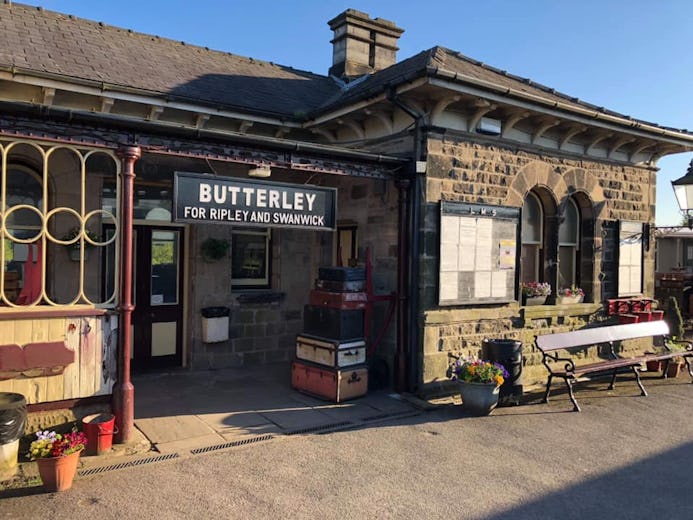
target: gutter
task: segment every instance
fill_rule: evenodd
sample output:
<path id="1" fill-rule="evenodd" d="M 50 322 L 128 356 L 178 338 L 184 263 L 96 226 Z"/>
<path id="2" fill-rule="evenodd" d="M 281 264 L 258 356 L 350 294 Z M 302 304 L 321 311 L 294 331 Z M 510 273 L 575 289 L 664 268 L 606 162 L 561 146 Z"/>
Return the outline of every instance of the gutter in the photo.
<path id="1" fill-rule="evenodd" d="M 106 121 L 119 127 L 138 132 L 145 128 L 153 133 L 163 133 L 199 138 L 204 138 L 228 141 L 268 148 L 275 150 L 301 152 L 330 157 L 336 157 L 373 163 L 386 164 L 394 166 L 407 164 L 411 159 L 400 157 L 373 153 L 326 145 L 262 136 L 244 134 L 228 131 L 215 131 L 142 120 L 135 120 L 111 114 L 83 112 L 66 109 L 23 104 L 18 111 L 18 103 L 0 101 L 0 109 L 5 113 L 24 113 L 30 115 L 38 116 L 42 119 L 49 117 L 62 118 L 69 122 L 76 121 L 82 121 L 92 125 L 103 126 Z"/>
<path id="2" fill-rule="evenodd" d="M 504 87 L 488 81 L 464 75 L 445 69 L 437 67 L 428 67 L 427 71 L 430 75 L 445 79 L 453 80 L 457 82 L 471 84 L 489 90 L 495 91 L 507 96 L 511 96 L 567 112 L 571 112 L 595 120 L 600 120 L 616 124 L 623 127 L 640 130 L 653 134 L 676 139 L 693 142 L 693 135 L 686 130 L 678 130 L 670 128 L 661 127 L 655 124 L 633 119 L 627 116 L 621 116 L 607 113 L 603 111 L 585 108 L 564 102 L 548 100 L 544 97 L 509 87 Z"/>

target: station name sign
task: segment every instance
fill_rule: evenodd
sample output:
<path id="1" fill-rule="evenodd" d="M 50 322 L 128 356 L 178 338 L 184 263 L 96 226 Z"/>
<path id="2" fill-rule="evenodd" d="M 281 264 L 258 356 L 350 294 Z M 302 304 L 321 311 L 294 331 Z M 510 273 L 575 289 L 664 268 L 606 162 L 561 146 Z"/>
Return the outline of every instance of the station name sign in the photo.
<path id="1" fill-rule="evenodd" d="M 330 230 L 335 228 L 336 202 L 336 189 L 322 187 L 231 178 L 183 172 L 174 172 L 174 222 L 207 223 L 272 227 L 282 227 L 322 229 Z"/>

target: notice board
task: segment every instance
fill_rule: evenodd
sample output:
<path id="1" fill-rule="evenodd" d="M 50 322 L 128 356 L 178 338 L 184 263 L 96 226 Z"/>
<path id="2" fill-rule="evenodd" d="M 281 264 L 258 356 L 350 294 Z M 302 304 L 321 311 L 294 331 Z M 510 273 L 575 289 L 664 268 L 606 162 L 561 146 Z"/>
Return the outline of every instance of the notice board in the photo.
<path id="1" fill-rule="evenodd" d="M 455 305 L 477 303 L 496 303 L 509 302 L 516 299 L 518 246 L 520 212 L 519 208 L 441 201 L 440 230 L 439 299 L 439 305 Z"/>

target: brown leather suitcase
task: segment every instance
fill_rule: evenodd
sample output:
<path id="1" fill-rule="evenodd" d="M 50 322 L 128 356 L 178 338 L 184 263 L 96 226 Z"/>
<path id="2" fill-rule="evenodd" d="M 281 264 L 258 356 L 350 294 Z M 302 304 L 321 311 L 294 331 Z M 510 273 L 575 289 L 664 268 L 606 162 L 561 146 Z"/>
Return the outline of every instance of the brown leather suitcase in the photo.
<path id="1" fill-rule="evenodd" d="M 332 368 L 343 368 L 356 365 L 363 365 L 366 361 L 366 344 L 364 339 L 359 339 L 354 341 L 342 342 L 329 339 L 303 335 L 297 335 L 296 340 L 296 358 Z"/>
<path id="2" fill-rule="evenodd" d="M 330 369 L 295 360 L 292 364 L 292 387 L 302 392 L 337 403 L 366 395 L 368 386 L 368 369 L 364 366 L 341 369 Z"/>
<path id="3" fill-rule="evenodd" d="M 320 306 L 324 306 L 337 309 L 355 310 L 356 309 L 366 309 L 367 295 L 365 292 L 332 292 L 317 290 L 313 289 L 310 293 L 309 305 Z"/>

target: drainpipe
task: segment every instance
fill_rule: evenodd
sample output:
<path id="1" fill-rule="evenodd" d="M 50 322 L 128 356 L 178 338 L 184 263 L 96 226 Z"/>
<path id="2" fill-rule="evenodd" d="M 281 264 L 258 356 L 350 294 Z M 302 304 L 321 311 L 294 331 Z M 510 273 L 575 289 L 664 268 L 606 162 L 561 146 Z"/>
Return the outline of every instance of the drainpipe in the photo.
<path id="1" fill-rule="evenodd" d="M 123 146 L 117 151 L 122 163 L 122 194 L 120 206 L 120 284 L 118 309 L 120 318 L 118 334 L 118 379 L 113 389 L 113 406 L 118 430 L 115 441 L 119 443 L 126 443 L 131 440 L 134 427 L 134 387 L 131 382 L 130 375 L 130 359 L 132 339 L 131 332 L 131 319 L 134 308 L 132 301 L 132 275 L 133 253 L 132 243 L 133 235 L 133 199 L 135 174 L 134 169 L 134 163 L 141 157 L 141 149 L 137 146 Z"/>
<path id="2" fill-rule="evenodd" d="M 399 178 L 396 183 L 399 190 L 398 238 L 397 285 L 397 347 L 394 362 L 394 368 L 395 390 L 400 393 L 407 392 L 408 371 L 407 352 L 408 322 L 407 295 L 409 294 L 408 285 L 408 272 L 407 267 L 409 263 L 408 254 L 409 220 L 408 216 L 409 210 L 409 193 L 411 186 L 410 178 Z"/>
<path id="3" fill-rule="evenodd" d="M 398 97 L 394 89 L 390 89 L 387 96 L 389 101 L 409 115 L 415 122 L 413 161 L 411 172 L 411 185 L 409 189 L 409 213 L 407 234 L 410 243 L 408 260 L 409 270 L 402 275 L 408 275 L 408 308 L 406 313 L 403 309 L 398 318 L 408 317 L 405 337 L 398 341 L 396 361 L 400 361 L 404 366 L 398 365 L 396 386 L 397 391 L 408 391 L 415 390 L 414 386 L 419 382 L 420 343 L 419 318 L 419 297 L 420 237 L 421 185 L 422 179 L 417 171 L 416 164 L 423 159 L 423 129 L 425 122 L 425 115 L 418 112 L 401 101 Z M 401 261 L 402 265 L 397 267 L 406 271 L 406 264 Z M 400 299 L 403 307 L 407 302 Z M 401 221 L 400 226 L 405 224 Z"/>

